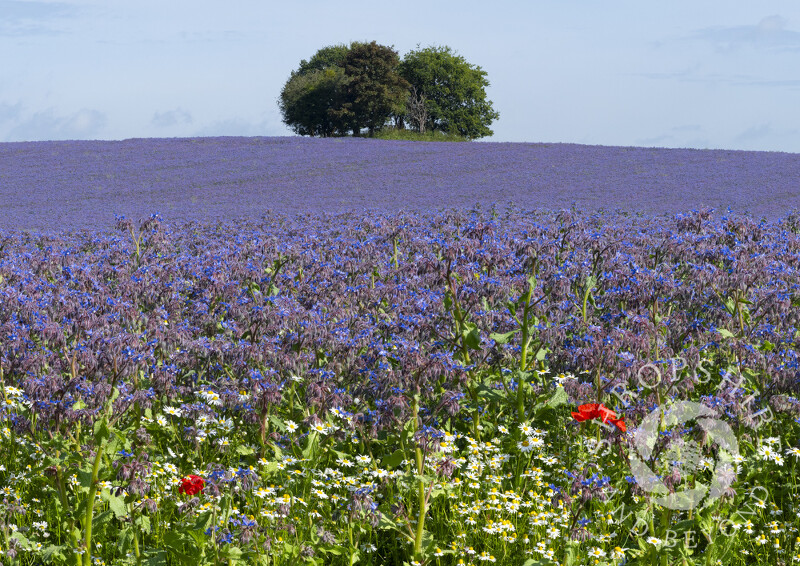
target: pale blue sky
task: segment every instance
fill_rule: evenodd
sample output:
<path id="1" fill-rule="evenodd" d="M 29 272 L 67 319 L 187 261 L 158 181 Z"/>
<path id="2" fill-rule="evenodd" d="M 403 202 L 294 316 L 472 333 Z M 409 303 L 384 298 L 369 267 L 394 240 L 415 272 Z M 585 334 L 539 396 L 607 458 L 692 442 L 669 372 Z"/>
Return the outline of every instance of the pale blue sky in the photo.
<path id="1" fill-rule="evenodd" d="M 448 45 L 487 72 L 491 85 L 487 92 L 500 116 L 488 141 L 567 142 L 587 144 L 800 151 L 800 0 L 510 0 L 302 1 L 67 0 L 55 1 L 0 0 L 0 141 L 232 135 L 292 135 L 280 120 L 276 99 L 291 70 L 321 47 L 332 44 L 374 40 L 397 49 L 401 56 L 418 45 Z"/>

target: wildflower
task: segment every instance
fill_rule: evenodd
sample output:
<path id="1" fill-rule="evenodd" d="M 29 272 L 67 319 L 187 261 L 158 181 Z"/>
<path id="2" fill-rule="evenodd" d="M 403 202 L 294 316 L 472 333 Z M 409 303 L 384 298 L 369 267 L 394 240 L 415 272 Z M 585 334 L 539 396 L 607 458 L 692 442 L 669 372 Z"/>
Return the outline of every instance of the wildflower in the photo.
<path id="1" fill-rule="evenodd" d="M 589 556 L 595 558 L 602 558 L 606 556 L 606 552 L 603 550 L 597 547 L 593 547 L 589 552 Z"/>
<path id="2" fill-rule="evenodd" d="M 293 421 L 288 419 L 285 423 L 286 428 L 289 433 L 293 433 L 294 432 L 298 429 L 298 425 Z"/>
<path id="3" fill-rule="evenodd" d="M 178 491 L 183 494 L 194 495 L 202 491 L 205 481 L 197 475 L 189 475 L 189 476 L 181 479 L 181 484 Z"/>
<path id="4" fill-rule="evenodd" d="M 604 423 L 610 423 L 614 425 L 623 432 L 626 432 L 626 425 L 623 418 L 617 418 L 617 414 L 612 410 L 609 409 L 602 404 L 585 404 L 578 407 L 578 412 L 571 412 L 572 416 L 576 421 L 581 422 L 588 420 L 600 419 Z"/>
<path id="5" fill-rule="evenodd" d="M 660 546 L 662 543 L 661 539 L 651 536 L 646 539 L 649 544 L 652 544 L 656 546 Z"/>
<path id="6" fill-rule="evenodd" d="M 611 554 L 611 558 L 616 560 L 617 559 L 621 559 L 625 557 L 624 551 L 628 549 L 622 548 L 618 546 L 612 550 Z"/>
<path id="7" fill-rule="evenodd" d="M 318 423 L 311 426 L 311 430 L 319 433 L 324 435 L 328 434 L 329 430 L 325 425 L 321 423 Z"/>

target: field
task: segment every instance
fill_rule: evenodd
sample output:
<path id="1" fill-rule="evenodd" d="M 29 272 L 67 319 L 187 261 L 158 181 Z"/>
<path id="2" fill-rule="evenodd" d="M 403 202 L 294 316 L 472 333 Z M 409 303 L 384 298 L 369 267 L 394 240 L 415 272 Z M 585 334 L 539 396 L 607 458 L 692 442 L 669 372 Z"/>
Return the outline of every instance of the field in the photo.
<path id="1" fill-rule="evenodd" d="M 257 219 L 267 210 L 288 214 L 329 213 L 364 210 L 375 213 L 424 211 L 443 208 L 502 207 L 511 202 L 524 209 L 557 210 L 573 206 L 588 211 L 621 209 L 655 215 L 680 213 L 705 207 L 751 214 L 756 218 L 779 219 L 800 202 L 800 156 L 789 153 L 589 146 L 568 144 L 413 142 L 363 139 L 255 138 L 216 138 L 0 143 L 0 226 L 26 231 L 109 230 L 117 213 L 136 220 L 158 212 L 169 222 Z"/>
<path id="2" fill-rule="evenodd" d="M 3 208 L 15 216 L 0 232 L 0 495 L 1 564 L 298 564 L 700 565 L 791 564 L 800 561 L 797 469 L 800 458 L 800 367 L 800 217 L 784 196 L 798 190 L 798 159 L 795 155 L 508 144 L 434 144 L 365 140 L 210 139 L 1 144 Z M 699 207 L 729 203 L 756 216 Z M 159 204 L 163 217 L 144 210 Z"/>

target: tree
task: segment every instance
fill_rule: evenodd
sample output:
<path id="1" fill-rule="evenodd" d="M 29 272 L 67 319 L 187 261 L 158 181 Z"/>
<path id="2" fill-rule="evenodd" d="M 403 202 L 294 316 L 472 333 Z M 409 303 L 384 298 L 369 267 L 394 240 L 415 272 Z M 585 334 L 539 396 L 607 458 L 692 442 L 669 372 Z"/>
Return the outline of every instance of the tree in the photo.
<path id="1" fill-rule="evenodd" d="M 431 47 L 409 52 L 404 58 L 399 68 L 400 75 L 416 89 L 418 97 L 424 98 L 427 111 L 427 129 L 443 131 L 473 139 L 492 135 L 493 131 L 489 127 L 493 121 L 499 118 L 499 114 L 492 108 L 492 102 L 487 100 L 485 89 L 489 84 L 485 72 L 478 66 L 471 65 L 462 57 L 447 47 Z"/>
<path id="2" fill-rule="evenodd" d="M 353 43 L 345 59 L 344 73 L 346 78 L 345 91 L 345 101 L 341 108 L 332 110 L 332 114 L 346 123 L 357 133 L 363 128 L 367 128 L 371 136 L 384 126 L 391 115 L 404 111 L 409 85 L 398 73 L 399 57 L 395 50 L 372 41 L 371 43 Z"/>
<path id="3" fill-rule="evenodd" d="M 410 124 L 415 127 L 420 134 L 424 134 L 427 124 L 428 115 L 425 103 L 425 97 L 417 92 L 416 87 L 412 85 L 411 90 L 406 103 L 406 116 Z"/>
<path id="4" fill-rule="evenodd" d="M 296 73 L 300 74 L 304 74 L 319 70 L 325 70 L 333 68 L 340 68 L 344 70 L 345 60 L 350 49 L 349 45 L 339 44 L 338 45 L 328 46 L 318 50 L 310 60 L 301 60 L 300 66 Z"/>
<path id="5" fill-rule="evenodd" d="M 347 45 L 336 45 L 322 48 L 309 60 L 302 60 L 298 69 L 292 73 L 282 89 L 278 102 L 283 118 L 283 122 L 297 134 L 326 137 L 336 135 L 346 135 L 349 129 L 348 125 L 334 115 L 331 111 L 342 107 L 345 101 L 345 84 L 344 61 L 350 49 Z"/>

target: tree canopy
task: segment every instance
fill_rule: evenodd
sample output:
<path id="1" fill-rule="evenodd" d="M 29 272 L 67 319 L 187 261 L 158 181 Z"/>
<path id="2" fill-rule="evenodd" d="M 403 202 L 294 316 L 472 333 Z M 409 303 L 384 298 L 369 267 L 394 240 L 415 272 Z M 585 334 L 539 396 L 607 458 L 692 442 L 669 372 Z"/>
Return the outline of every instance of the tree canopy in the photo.
<path id="1" fill-rule="evenodd" d="M 488 126 L 500 116 L 492 107 L 491 101 L 487 100 L 485 89 L 489 84 L 485 72 L 479 67 L 471 65 L 461 56 L 446 47 L 430 47 L 409 52 L 404 58 L 400 66 L 400 73 L 415 89 L 415 96 L 423 100 L 427 112 L 425 128 L 433 131 L 438 130 L 463 136 L 472 139 L 489 136 L 494 132 Z"/>
<path id="2" fill-rule="evenodd" d="M 278 100 L 284 123 L 301 135 L 324 136 L 360 135 L 365 128 L 371 136 L 385 127 L 393 117 L 396 126 L 403 127 L 407 123 L 422 133 L 440 131 L 470 139 L 491 135 L 493 131 L 488 127 L 498 116 L 486 98 L 485 87 L 489 85 L 485 71 L 468 63 L 448 47 L 431 47 L 410 52 L 401 62 L 395 49 L 372 42 L 368 43 L 354 42 L 348 46 L 343 44 L 324 47 L 308 60 L 303 60 L 284 85 Z"/>

